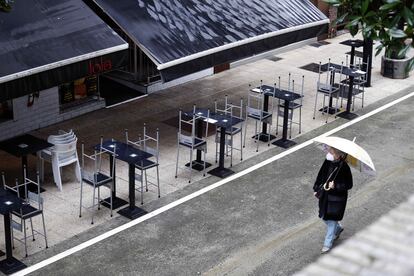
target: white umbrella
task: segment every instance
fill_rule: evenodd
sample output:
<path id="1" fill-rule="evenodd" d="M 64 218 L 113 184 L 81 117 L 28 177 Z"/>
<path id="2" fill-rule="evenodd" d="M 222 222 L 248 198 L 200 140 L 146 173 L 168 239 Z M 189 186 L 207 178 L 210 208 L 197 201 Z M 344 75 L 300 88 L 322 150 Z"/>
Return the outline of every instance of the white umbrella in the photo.
<path id="1" fill-rule="evenodd" d="M 356 140 L 351 141 L 340 137 L 329 136 L 327 137 L 318 137 L 314 139 L 314 142 L 321 143 L 326 145 L 337 149 L 347 154 L 348 154 L 346 161 L 352 166 L 357 168 L 361 171 L 370 174 L 375 174 L 375 167 L 369 154 L 361 147 L 354 142 Z"/>

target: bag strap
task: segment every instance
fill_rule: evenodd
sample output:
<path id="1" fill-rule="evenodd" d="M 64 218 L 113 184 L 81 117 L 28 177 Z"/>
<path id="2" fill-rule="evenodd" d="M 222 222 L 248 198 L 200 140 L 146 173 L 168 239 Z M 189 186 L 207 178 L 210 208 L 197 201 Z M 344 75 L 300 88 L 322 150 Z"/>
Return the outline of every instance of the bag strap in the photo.
<path id="1" fill-rule="evenodd" d="M 333 171 L 331 172 L 326 181 L 319 185 L 319 189 L 323 187 L 329 180 L 336 171 L 338 168 L 339 167 L 335 167 Z M 336 176 L 335 177 L 336 179 Z"/>
<path id="2" fill-rule="evenodd" d="M 344 161 L 342 159 L 341 162 L 339 166 L 337 167 L 338 169 L 336 172 L 336 174 L 335 177 L 330 181 L 334 181 L 336 178 L 342 166 Z"/>
<path id="3" fill-rule="evenodd" d="M 344 161 L 342 159 L 341 162 L 338 167 L 336 167 L 328 177 L 326 182 L 321 185 L 321 188 L 322 186 L 325 190 L 329 190 L 330 189 L 326 189 L 325 186 L 333 174 L 336 172 L 336 174 L 334 178 L 330 180 L 333 181 L 336 179 L 336 178 L 342 166 Z"/>

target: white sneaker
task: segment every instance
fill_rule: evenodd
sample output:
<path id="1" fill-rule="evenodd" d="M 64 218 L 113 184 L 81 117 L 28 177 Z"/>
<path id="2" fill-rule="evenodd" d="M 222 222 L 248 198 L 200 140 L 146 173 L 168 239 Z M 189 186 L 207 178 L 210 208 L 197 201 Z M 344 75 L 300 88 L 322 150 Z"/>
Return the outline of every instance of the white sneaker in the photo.
<path id="1" fill-rule="evenodd" d="M 323 246 L 322 251 L 321 249 L 321 254 L 323 254 L 329 252 L 331 248 L 329 247 Z"/>

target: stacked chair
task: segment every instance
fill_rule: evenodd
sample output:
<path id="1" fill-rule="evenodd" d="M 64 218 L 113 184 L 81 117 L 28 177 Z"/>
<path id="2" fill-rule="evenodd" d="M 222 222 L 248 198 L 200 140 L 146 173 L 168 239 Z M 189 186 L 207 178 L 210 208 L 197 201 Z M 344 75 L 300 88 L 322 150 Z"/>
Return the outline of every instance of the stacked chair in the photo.
<path id="1" fill-rule="evenodd" d="M 339 70 L 334 67 L 330 65 L 331 63 L 329 58 L 328 66 L 326 70 L 322 70 L 321 61 L 319 64 L 319 70 L 317 86 L 317 91 L 315 101 L 313 119 L 315 119 L 317 107 L 318 97 L 319 94 L 322 94 L 323 98 L 323 105 L 322 114 L 326 116 L 326 123 L 328 122 L 328 118 L 330 114 L 329 108 L 325 108 L 326 106 L 326 98 L 328 98 L 328 104 L 330 99 L 334 97 L 336 98 L 335 109 L 335 114 L 337 113 L 338 107 L 338 102 L 341 89 L 342 73 L 343 63 Z M 339 83 L 334 83 L 334 77 L 337 72 L 339 75 Z"/>
<path id="2" fill-rule="evenodd" d="M 82 177 L 80 191 L 80 198 L 79 217 L 82 217 L 82 207 L 92 212 L 91 220 L 91 224 L 94 224 L 94 210 L 96 206 L 100 209 L 100 205 L 104 202 L 110 206 L 110 215 L 112 218 L 113 212 L 112 193 L 114 185 L 115 166 L 116 146 L 111 150 L 103 148 L 103 138 L 101 137 L 100 145 L 98 149 L 95 149 L 93 154 L 89 155 L 85 153 L 84 144 L 82 143 L 81 147 L 82 155 L 81 159 L 82 167 Z M 86 184 L 93 189 L 92 198 L 92 205 L 84 205 L 83 202 L 84 184 Z M 110 155 L 114 161 L 110 164 L 109 173 L 105 172 L 102 168 L 103 155 Z M 101 200 L 100 191 L 101 187 L 109 188 L 110 196 L 108 197 L 109 201 Z M 90 163 L 92 163 L 92 166 L 87 166 L 85 159 Z M 92 167 L 89 169 L 86 167 Z"/>
<path id="3" fill-rule="evenodd" d="M 246 119 L 245 117 L 246 124 L 244 136 L 244 142 L 243 147 L 245 147 L 246 138 L 247 132 L 248 120 L 255 120 L 255 130 L 254 134 L 256 145 L 256 152 L 258 152 L 259 143 L 258 142 L 260 138 L 261 128 L 261 124 L 266 123 L 269 127 L 268 132 L 268 146 L 270 146 L 270 136 L 272 123 L 273 113 L 274 106 L 273 101 L 275 93 L 274 89 L 265 92 L 262 88 L 263 86 L 263 82 L 261 79 L 259 88 L 252 89 L 251 85 L 249 84 L 248 96 L 246 110 Z M 271 107 L 265 112 L 265 93 L 270 97 Z"/>
<path id="4" fill-rule="evenodd" d="M 243 158 L 243 121 L 240 124 L 229 129 L 226 129 L 226 137 L 225 141 L 226 149 L 226 156 L 230 155 L 230 166 L 232 166 L 233 156 L 233 150 L 240 151 L 240 159 L 242 162 Z M 217 101 L 215 101 L 215 112 L 218 113 L 241 119 L 243 119 L 243 98 L 240 99 L 240 105 L 233 104 L 228 102 L 228 97 L 229 96 L 225 95 L 224 106 L 221 110 L 219 107 Z M 218 151 L 220 140 L 220 132 L 218 128 L 216 128 L 215 140 L 216 146 L 215 162 L 217 163 L 218 159 L 219 149 Z M 238 134 L 240 134 L 240 148 L 234 147 L 234 137 Z"/>
<path id="5" fill-rule="evenodd" d="M 304 76 L 302 76 L 301 83 L 295 85 L 295 80 L 291 80 L 291 72 L 288 76 L 288 81 L 286 85 L 282 86 L 281 81 L 281 76 L 278 77 L 278 88 L 284 90 L 290 91 L 301 95 L 301 98 L 295 100 L 290 102 L 288 107 L 289 111 L 288 113 L 289 115 L 288 119 L 289 125 L 289 138 L 292 138 L 292 124 L 298 125 L 298 133 L 301 134 L 301 124 L 303 100 L 304 90 Z M 277 107 L 277 111 L 276 136 L 278 133 L 279 127 L 283 127 L 283 125 L 279 124 L 279 117 L 283 118 L 284 114 L 285 102 L 279 99 Z M 296 110 L 298 110 L 298 117 L 295 121 L 294 112 Z"/>
<path id="6" fill-rule="evenodd" d="M 54 177 L 54 181 L 60 191 L 62 191 L 62 179 L 61 177 L 62 167 L 72 164 L 75 164 L 75 172 L 77 181 L 81 182 L 80 166 L 77 151 L 77 137 L 71 129 L 69 132 L 59 131 L 59 135 L 50 135 L 48 138 L 48 142 L 54 145 L 54 146 L 48 149 L 43 150 L 37 154 L 41 162 L 40 169 L 41 179 L 43 183 L 44 177 L 44 160 L 52 164 L 53 175 Z"/>
<path id="7" fill-rule="evenodd" d="M 26 168 L 24 168 L 24 181 L 20 185 L 16 178 L 16 185 L 13 187 L 7 185 L 5 179 L 4 173 L 2 173 L 2 180 L 4 189 L 9 190 L 15 193 L 23 200 L 23 204 L 19 211 L 13 211 L 11 220 L 13 248 L 14 248 L 14 240 L 24 244 L 26 257 L 28 256 L 27 243 L 27 239 L 32 238 L 34 242 L 37 234 L 45 238 L 46 249 L 48 246 L 43 208 L 43 199 L 40 194 L 40 181 L 39 172 L 37 172 L 37 181 L 35 182 L 26 177 Z M 42 216 L 43 232 L 40 232 L 34 229 L 32 219 L 37 216 Z M 31 235 L 27 235 L 26 221 L 30 220 L 31 231 Z M 28 191 L 27 185 L 35 185 L 36 188 L 34 192 Z M 14 233 L 14 231 L 23 232 L 23 238 L 18 238 Z"/>
<path id="8" fill-rule="evenodd" d="M 150 154 L 154 156 L 150 159 L 146 159 L 135 165 L 135 168 L 140 172 L 135 174 L 135 180 L 140 182 L 140 187 L 135 190 L 141 193 L 141 204 L 143 204 L 144 183 L 145 181 L 145 191 L 148 192 L 148 185 L 151 185 L 157 187 L 158 195 L 158 199 L 160 196 L 160 192 L 159 169 L 159 130 L 157 127 L 155 137 L 148 135 L 147 130 L 146 124 L 144 124 L 143 133 L 143 137 L 139 136 L 139 140 L 135 141 L 130 140 L 127 128 L 125 132 L 126 143 Z M 149 181 L 147 175 L 147 170 L 154 169 L 156 170 L 156 183 Z"/>
<path id="9" fill-rule="evenodd" d="M 362 58 L 359 57 L 353 66 L 361 73 L 361 76 L 357 77 L 355 77 L 353 83 L 352 108 L 354 111 L 355 105 L 355 99 L 360 99 L 361 101 L 361 106 L 363 109 L 364 105 L 364 100 L 365 88 L 367 81 L 367 74 L 369 63 L 369 56 L 367 62 L 363 62 Z M 349 79 L 347 78 L 343 80 L 342 79 L 342 83 L 346 86 L 349 86 Z M 351 59 L 346 54 L 346 62 L 347 66 L 350 66 L 347 61 Z M 342 105 L 342 99 L 341 101 L 341 107 Z"/>
<path id="10" fill-rule="evenodd" d="M 199 165 L 203 165 L 203 176 L 205 176 L 207 144 L 206 139 L 208 135 L 208 124 L 210 113 L 209 109 L 206 116 L 196 114 L 196 106 L 194 106 L 192 114 L 184 114 L 181 109 L 179 112 L 179 129 L 177 135 L 177 150 L 176 171 L 175 176 L 177 179 L 178 171 L 178 166 L 181 148 L 189 149 L 190 153 L 190 159 L 188 168 L 190 172 L 189 183 L 191 183 L 192 175 L 192 167 L 196 162 L 193 157 L 194 150 L 199 150 L 203 152 L 204 157 L 203 162 Z M 205 136 L 203 133 L 203 137 L 196 137 L 196 123 L 201 124 L 201 121 L 205 121 Z M 183 127 L 190 127 L 189 135 L 184 133 Z"/>

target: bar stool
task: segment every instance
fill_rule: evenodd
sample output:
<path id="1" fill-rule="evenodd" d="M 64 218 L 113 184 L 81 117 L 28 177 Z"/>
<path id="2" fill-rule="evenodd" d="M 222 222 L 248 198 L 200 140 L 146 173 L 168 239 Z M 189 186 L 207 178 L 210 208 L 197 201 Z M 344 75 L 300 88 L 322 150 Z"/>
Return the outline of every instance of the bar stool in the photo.
<path id="1" fill-rule="evenodd" d="M 367 72 L 369 61 L 369 56 L 367 62 L 362 62 L 362 58 L 358 58 L 354 65 L 353 64 L 354 69 L 357 69 L 360 74 L 360 76 L 354 77 L 353 86 L 352 93 L 353 91 L 352 100 L 352 110 L 356 109 L 355 108 L 355 99 L 360 99 L 361 101 L 361 108 L 365 107 L 364 106 L 364 102 L 365 86 L 367 82 Z M 346 79 L 342 80 L 342 84 L 349 87 L 349 78 L 344 78 Z M 348 54 L 346 57 L 346 61 L 348 64 Z M 342 108 L 342 104 L 343 98 L 342 96 L 341 102 L 341 106 Z"/>
<path id="2" fill-rule="evenodd" d="M 112 195 L 114 179 L 116 150 L 116 144 L 111 152 L 103 147 L 103 138 L 101 137 L 100 145 L 99 150 L 94 149 L 94 154 L 90 155 L 85 153 L 84 145 L 82 142 L 81 148 L 82 154 L 81 163 L 81 167 L 82 177 L 80 191 L 80 198 L 79 217 L 83 216 L 82 215 L 82 207 L 89 211 L 94 209 L 97 205 L 100 211 L 100 206 L 103 200 L 101 202 L 100 191 L 100 187 L 105 187 L 109 189 L 110 193 L 109 202 L 106 201 L 104 202 L 110 206 L 110 216 L 113 217 L 113 210 Z M 92 206 L 87 206 L 83 205 L 83 189 L 84 183 L 93 188 L 92 202 Z M 101 167 L 102 163 L 102 158 L 103 154 L 110 154 L 114 160 L 110 169 L 110 173 L 108 174 L 103 171 Z M 93 163 L 93 170 L 88 170 L 86 169 L 85 158 Z M 92 214 L 91 219 L 91 224 L 94 224 L 94 211 L 91 211 Z M 95 196 L 97 189 L 97 197 Z M 95 199 L 97 201 L 95 204 Z"/>
<path id="3" fill-rule="evenodd" d="M 195 113 L 196 109 L 194 105 L 193 111 L 191 115 L 183 113 L 180 109 L 179 114 L 179 129 L 177 135 L 177 150 L 176 169 L 175 178 L 177 178 L 178 172 L 178 166 L 180 153 L 180 149 L 183 147 L 188 149 L 190 152 L 190 160 L 188 168 L 190 170 L 189 183 L 191 183 L 192 175 L 192 167 L 195 162 L 193 159 L 193 154 L 194 150 L 199 150 L 203 152 L 204 158 L 202 163 L 203 167 L 203 176 L 205 176 L 206 160 L 207 144 L 206 139 L 208 132 L 208 120 L 210 111 L 208 109 L 207 118 L 206 129 L 206 133 L 205 137 L 201 138 L 196 137 L 195 133 L 196 127 L 196 120 L 204 119 L 205 117 L 200 116 Z M 183 126 L 190 126 L 190 135 L 183 134 Z"/>
<path id="4" fill-rule="evenodd" d="M 40 194 L 40 179 L 39 172 L 37 172 L 37 180 L 36 182 L 26 177 L 26 168 L 24 168 L 24 182 L 20 184 L 16 178 L 16 185 L 13 187 L 11 187 L 6 184 L 4 172 L 2 175 L 3 189 L 12 191 L 16 193 L 18 197 L 22 198 L 25 201 L 20 210 L 12 212 L 12 215 L 18 218 L 19 221 L 14 219 L 13 216 L 11 219 L 12 235 L 13 249 L 14 247 L 14 240 L 24 244 L 25 250 L 25 256 L 28 256 L 27 243 L 27 239 L 32 238 L 34 242 L 36 234 L 44 237 L 45 241 L 46 248 L 48 248 L 47 236 L 46 231 L 44 215 L 43 208 L 43 203 L 44 201 Z M 43 228 L 43 232 L 40 232 L 34 229 L 33 224 L 32 218 L 38 216 L 41 215 L 42 219 Z M 30 221 L 32 235 L 27 235 L 26 220 Z M 23 238 L 17 238 L 14 233 L 14 229 L 20 232 L 23 232 Z M 37 187 L 35 192 L 28 191 L 27 186 L 29 184 Z M 21 194 L 20 189 L 24 187 L 24 198 Z"/>
<path id="5" fill-rule="evenodd" d="M 230 152 L 230 166 L 232 166 L 233 154 L 233 150 L 240 151 L 240 160 L 243 161 L 243 121 L 237 126 L 233 126 L 232 128 L 226 129 L 226 157 Z M 238 118 L 243 120 L 243 98 L 240 99 L 240 105 L 236 105 L 228 102 L 228 97 L 229 96 L 225 95 L 224 109 L 218 108 L 217 100 L 215 100 L 215 112 L 224 114 L 229 116 Z M 215 161 L 217 164 L 219 151 L 218 146 L 220 142 L 220 132 L 216 126 L 216 133 L 215 138 L 216 148 Z M 240 148 L 234 147 L 234 137 L 238 134 L 240 134 Z"/>
<path id="6" fill-rule="evenodd" d="M 326 119 L 325 123 L 327 123 L 330 112 L 331 106 L 325 107 L 326 97 L 328 97 L 328 102 L 330 103 L 332 98 L 336 95 L 336 99 L 335 110 L 334 114 L 336 114 L 338 110 L 339 93 L 341 89 L 342 74 L 342 70 L 343 66 L 342 65 L 339 72 L 335 68 L 330 66 L 330 60 L 329 58 L 328 66 L 326 70 L 322 70 L 321 61 L 319 64 L 319 71 L 317 85 L 317 91 L 315 99 L 313 119 L 315 119 L 317 106 L 318 96 L 321 93 L 323 97 L 323 102 L 322 115 L 326 115 Z M 333 83 L 333 77 L 336 72 L 341 73 L 340 74 L 340 79 L 339 83 Z M 325 80 L 321 80 L 322 76 Z"/>
<path id="7" fill-rule="evenodd" d="M 141 193 L 141 205 L 143 204 L 144 184 L 145 180 L 145 191 L 148 192 L 148 185 L 151 185 L 157 187 L 158 193 L 158 198 L 160 198 L 160 192 L 159 169 L 159 130 L 157 127 L 155 137 L 148 135 L 147 131 L 146 124 L 144 124 L 143 133 L 143 140 L 140 135 L 138 141 L 130 141 L 129 137 L 127 128 L 125 131 L 126 140 L 127 144 L 131 145 L 135 147 L 153 155 L 152 159 L 147 159 L 143 160 L 135 165 L 135 167 L 140 173 L 135 173 L 135 180 L 141 182 L 140 188 L 136 189 L 137 191 Z M 147 175 L 147 170 L 151 169 L 155 167 L 156 173 L 156 183 L 149 181 Z M 150 145 L 153 144 L 153 146 Z"/>
<path id="8" fill-rule="evenodd" d="M 298 125 L 299 130 L 298 133 L 301 134 L 301 128 L 302 108 L 303 104 L 304 88 L 304 76 L 302 76 L 301 88 L 300 93 L 301 97 L 300 98 L 293 101 L 290 101 L 288 109 L 289 109 L 289 116 L 288 120 L 289 124 L 289 138 L 292 138 L 292 126 L 293 124 Z M 277 109 L 277 122 L 276 135 L 278 134 L 278 130 L 279 126 L 283 128 L 283 125 L 279 125 L 279 116 L 283 117 L 284 115 L 283 110 L 280 110 L 280 108 L 285 108 L 285 102 L 283 101 L 281 102 L 279 98 Z M 290 85 L 290 78 L 291 76 L 289 72 L 289 80 L 288 91 L 294 92 L 295 94 L 295 80 L 291 81 L 292 85 Z M 294 110 L 298 110 L 299 113 L 298 120 L 294 121 Z M 280 76 L 279 78 L 279 82 L 280 84 Z M 280 85 L 279 84 L 279 89 L 280 89 Z"/>
<path id="9" fill-rule="evenodd" d="M 267 96 L 271 98 L 271 108 L 268 109 L 268 111 L 264 111 L 265 107 L 264 103 L 265 99 L 265 91 L 263 91 L 263 81 L 262 81 L 258 92 L 256 89 L 251 89 L 251 85 L 249 83 L 249 88 L 247 101 L 246 112 L 246 119 L 245 117 L 246 125 L 244 135 L 243 147 L 245 147 L 246 138 L 248 123 L 249 120 L 255 120 L 255 130 L 254 134 L 256 145 L 256 152 L 258 152 L 260 134 L 261 130 L 258 124 L 266 124 L 270 127 L 267 133 L 268 137 L 268 146 L 270 146 L 270 139 L 273 113 L 274 105 L 273 101 L 275 93 L 275 87 L 269 91 L 266 92 Z"/>

